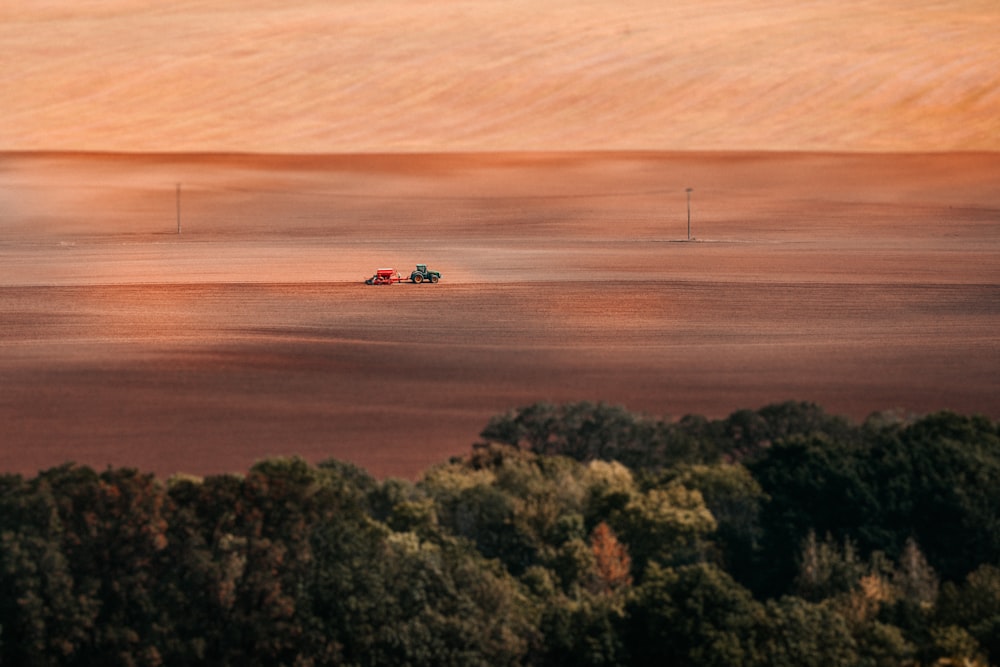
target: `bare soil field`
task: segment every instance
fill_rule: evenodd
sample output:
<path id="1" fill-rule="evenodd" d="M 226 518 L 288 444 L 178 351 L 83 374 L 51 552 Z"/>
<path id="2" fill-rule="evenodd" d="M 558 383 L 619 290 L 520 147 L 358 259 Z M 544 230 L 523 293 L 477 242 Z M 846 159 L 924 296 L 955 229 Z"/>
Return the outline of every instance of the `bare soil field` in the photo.
<path id="1" fill-rule="evenodd" d="M 338 0 L 202 0 L 154 4 L 145 0 L 37 0 L 0 3 L 0 47 L 7 58 L 0 72 L 0 150 L 211 151 L 302 153 L 439 152 L 606 149 L 877 151 L 886 152 L 1000 150 L 1000 4 L 995 0 L 620 0 L 504 0 Z"/>
<path id="2" fill-rule="evenodd" d="M 491 415 L 538 401 L 604 401 L 656 416 L 724 416 L 737 409 L 790 399 L 811 401 L 856 419 L 886 408 L 921 413 L 945 408 L 1000 416 L 1000 154 L 646 153 L 641 152 L 326 156 L 150 155 L 7 153 L 0 160 L 0 470 L 29 473 L 70 460 L 95 466 L 134 466 L 160 474 L 241 471 L 262 457 L 299 454 L 313 461 L 333 457 L 357 463 L 379 476 L 411 476 L 468 448 Z M 363 286 L 379 265 L 407 273 L 418 261 L 444 273 L 440 285 Z M 691 192 L 691 236 L 687 234 L 687 187 Z"/>

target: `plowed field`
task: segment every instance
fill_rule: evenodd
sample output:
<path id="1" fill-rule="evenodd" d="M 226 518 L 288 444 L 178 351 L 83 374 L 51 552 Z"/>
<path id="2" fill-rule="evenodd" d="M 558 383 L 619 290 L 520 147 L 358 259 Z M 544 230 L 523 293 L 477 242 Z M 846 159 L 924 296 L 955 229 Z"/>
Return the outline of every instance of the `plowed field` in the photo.
<path id="1" fill-rule="evenodd" d="M 784 399 L 809 400 L 856 419 L 884 408 L 920 412 L 945 408 L 1000 416 L 1000 155 L 898 155 L 597 153 L 330 157 L 6 155 L 0 165 L 0 470 L 30 472 L 71 460 L 96 466 L 129 465 L 160 473 L 242 471 L 261 457 L 300 454 L 313 461 L 334 457 L 358 463 L 377 475 L 411 476 L 451 455 L 464 453 L 492 414 L 537 401 L 601 400 L 662 417 L 696 413 L 714 417 Z M 361 283 L 381 265 L 408 273 L 418 261 L 443 272 L 441 284 L 370 287 Z M 686 187 L 691 187 L 692 240 L 688 241 Z"/>

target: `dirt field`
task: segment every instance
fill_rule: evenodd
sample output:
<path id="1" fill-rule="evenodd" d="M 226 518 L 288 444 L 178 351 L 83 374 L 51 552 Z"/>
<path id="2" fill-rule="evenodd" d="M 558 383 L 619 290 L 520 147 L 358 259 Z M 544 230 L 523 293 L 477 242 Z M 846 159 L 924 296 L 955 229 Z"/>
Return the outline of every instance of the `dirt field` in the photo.
<path id="1" fill-rule="evenodd" d="M 492 414 L 537 401 L 601 400 L 661 417 L 696 413 L 714 417 L 784 399 L 810 400 L 857 419 L 881 409 L 923 412 L 945 408 L 1000 417 L 1000 154 L 903 155 L 578 153 L 294 157 L 5 154 L 0 159 L 0 470 L 28 473 L 69 460 L 97 466 L 134 466 L 160 474 L 240 471 L 265 456 L 299 454 L 313 461 L 334 457 L 358 463 L 377 475 L 411 476 L 451 455 L 464 453 Z M 408 272 L 417 261 L 444 272 L 440 285 L 368 287 L 361 283 L 380 265 Z M 687 186 L 691 192 L 692 242 L 687 242 Z"/>
<path id="2" fill-rule="evenodd" d="M 1000 3 L 993 0 L 640 0 L 581 2 L 577 0 L 421 0 L 294 0 L 202 0 L 154 4 L 145 0 L 37 0 L 0 2 L 0 47 L 8 57 L 0 71 L 3 97 L 0 150 L 222 151 L 295 153 L 440 152 L 608 149 L 878 151 L 884 152 L 1000 150 Z"/>

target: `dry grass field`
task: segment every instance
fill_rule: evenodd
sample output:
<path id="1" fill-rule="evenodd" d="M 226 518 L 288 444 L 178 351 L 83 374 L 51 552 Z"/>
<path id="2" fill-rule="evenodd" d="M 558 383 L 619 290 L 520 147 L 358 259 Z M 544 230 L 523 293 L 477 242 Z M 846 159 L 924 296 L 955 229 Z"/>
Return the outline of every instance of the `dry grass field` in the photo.
<path id="1" fill-rule="evenodd" d="M 785 399 L 810 400 L 859 420 L 874 410 L 928 411 L 946 408 L 1000 416 L 1000 154 L 599 153 L 320 156 L 6 154 L 0 157 L 0 416 L 3 424 L 0 470 L 28 472 L 72 460 L 96 466 L 129 465 L 159 473 L 240 471 L 264 456 L 300 454 L 313 461 L 334 457 L 356 462 L 376 474 L 409 476 L 468 448 L 490 415 L 537 401 L 601 400 L 662 417 L 696 413 L 715 417 Z M 378 265 L 408 271 L 418 261 L 444 272 L 440 285 L 363 286 Z M 685 187 L 692 187 L 692 242 L 687 241 Z M 181 183 L 181 234 L 177 233 L 176 184 Z"/>

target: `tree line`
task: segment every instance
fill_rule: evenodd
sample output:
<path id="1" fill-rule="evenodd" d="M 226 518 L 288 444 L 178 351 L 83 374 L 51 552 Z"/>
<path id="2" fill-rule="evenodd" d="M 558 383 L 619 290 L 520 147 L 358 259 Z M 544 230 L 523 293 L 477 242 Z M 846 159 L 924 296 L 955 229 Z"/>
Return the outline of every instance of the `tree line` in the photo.
<path id="1" fill-rule="evenodd" d="M 432 467 L 416 480 L 376 479 L 356 466 L 332 460 L 315 465 L 294 457 L 263 460 L 244 474 L 163 479 L 131 469 L 64 465 L 27 477 L 0 474 L 0 664 L 7 665 L 779 665 L 983 665 L 1000 663 L 1000 426 L 986 418 L 943 412 L 917 417 L 878 413 L 857 425 L 808 403 L 782 403 L 713 420 L 690 415 L 674 422 L 603 404 L 531 405 L 491 419 L 469 454 Z"/>

